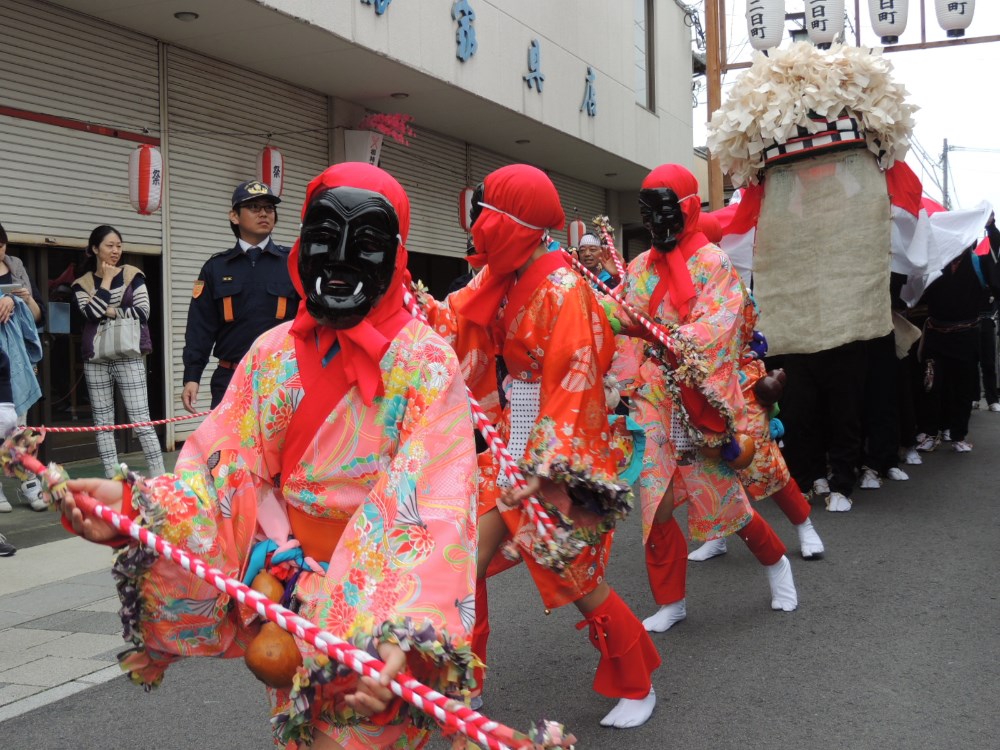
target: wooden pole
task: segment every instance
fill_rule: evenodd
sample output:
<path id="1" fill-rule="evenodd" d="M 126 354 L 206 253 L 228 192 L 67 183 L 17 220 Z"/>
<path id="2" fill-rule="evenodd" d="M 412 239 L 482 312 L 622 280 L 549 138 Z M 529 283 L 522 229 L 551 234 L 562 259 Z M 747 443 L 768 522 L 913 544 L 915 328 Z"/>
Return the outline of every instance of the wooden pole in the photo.
<path id="1" fill-rule="evenodd" d="M 725 11 L 719 6 L 725 0 L 706 0 L 705 6 L 706 20 L 706 68 L 707 90 L 707 120 L 710 121 L 713 113 L 721 106 L 721 63 L 720 42 L 721 16 Z M 717 159 L 709 152 L 708 172 L 709 206 L 712 211 L 724 206 L 723 176 Z"/>

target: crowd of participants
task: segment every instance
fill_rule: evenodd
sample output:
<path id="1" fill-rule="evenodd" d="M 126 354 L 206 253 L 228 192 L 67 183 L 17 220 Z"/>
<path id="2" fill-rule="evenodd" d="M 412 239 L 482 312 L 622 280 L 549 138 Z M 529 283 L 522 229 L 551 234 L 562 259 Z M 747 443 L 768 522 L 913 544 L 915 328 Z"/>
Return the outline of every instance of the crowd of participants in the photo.
<path id="1" fill-rule="evenodd" d="M 826 551 L 811 518 L 810 496 L 825 498 L 828 511 L 850 510 L 853 489 L 907 478 L 901 467 L 949 440 L 954 451 L 970 451 L 969 412 L 980 400 L 978 368 L 993 313 L 998 235 L 991 222 L 986 254 L 968 251 L 952 262 L 905 319 L 923 331 L 918 343 L 900 348 L 894 335 L 841 347 L 836 368 L 807 354 L 768 359 L 755 301 L 718 243 L 718 223 L 703 215 L 695 176 L 676 164 L 653 169 L 641 186 L 639 210 L 652 243 L 622 270 L 606 235 L 589 234 L 566 253 L 552 247 L 550 234 L 566 223 L 557 191 L 543 171 L 515 164 L 490 173 L 474 193 L 468 272 L 443 300 L 413 286 L 428 323 L 418 321 L 404 301 L 410 208 L 407 194 L 390 174 L 366 164 L 333 165 L 309 184 L 299 239 L 290 251 L 272 242 L 279 200 L 262 182 L 243 183 L 234 191 L 229 222 L 238 242 L 205 263 L 192 292 L 184 356 L 183 406 L 194 413 L 201 377 L 212 353 L 220 360 L 211 380 L 212 412 L 185 444 L 172 475 L 163 476 L 159 448 L 147 450 L 150 477 L 122 475 L 112 445 L 98 442 L 109 480 L 74 480 L 71 486 L 199 553 L 212 564 L 272 590 L 303 616 L 385 660 L 388 677 L 404 668 L 455 699 L 482 706 L 490 627 L 486 581 L 523 561 L 547 609 L 574 604 L 598 656 L 593 690 L 615 702 L 600 724 L 623 729 L 645 724 L 657 705 L 651 677 L 662 661 L 652 637 L 685 619 L 687 562 L 719 555 L 732 535 L 743 540 L 763 568 L 771 610 L 793 613 L 799 600 L 786 547 L 753 503 L 771 497 L 796 530 L 802 559 L 819 560 Z M 82 537 L 121 548 L 116 564 L 135 649 L 121 662 L 137 682 L 153 686 L 177 657 L 247 654 L 248 665 L 269 687 L 277 739 L 288 747 L 353 748 L 417 745 L 429 726 L 388 691 L 385 680 L 349 680 L 300 640 L 274 661 L 255 645 L 293 637 L 268 630 L 163 560 L 140 558 L 114 527 L 84 516 L 70 497 L 60 502 L 66 525 Z M 120 266 L 123 238 L 112 227 L 98 227 L 88 246 L 95 267 L 74 283 L 78 307 L 96 331 L 104 319 L 127 316 L 148 324 L 149 300 L 140 275 Z M 609 584 L 611 535 L 635 504 L 651 589 L 649 599 L 626 603 Z M 582 551 L 558 573 L 539 549 L 524 501 L 534 496 Z M 87 362 L 92 401 L 118 383 L 134 421 L 149 419 L 128 363 Z M 486 440 L 473 432 L 469 391 L 519 462 L 524 484 L 514 484 L 501 472 Z M 984 377 L 986 408 L 999 412 L 994 370 Z M 831 409 L 817 410 L 831 388 L 840 389 Z M 831 370 L 852 370 L 849 382 L 832 382 Z M 687 503 L 687 534 L 673 515 Z"/>

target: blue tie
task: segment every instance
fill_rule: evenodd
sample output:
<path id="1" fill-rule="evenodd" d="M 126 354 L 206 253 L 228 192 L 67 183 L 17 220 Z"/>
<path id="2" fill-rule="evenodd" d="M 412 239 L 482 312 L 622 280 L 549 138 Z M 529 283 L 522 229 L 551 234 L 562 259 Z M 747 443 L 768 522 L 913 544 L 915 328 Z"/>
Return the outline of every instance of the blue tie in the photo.
<path id="1" fill-rule="evenodd" d="M 255 246 L 247 249 L 247 254 L 253 266 L 259 259 L 263 249 L 259 247 Z"/>

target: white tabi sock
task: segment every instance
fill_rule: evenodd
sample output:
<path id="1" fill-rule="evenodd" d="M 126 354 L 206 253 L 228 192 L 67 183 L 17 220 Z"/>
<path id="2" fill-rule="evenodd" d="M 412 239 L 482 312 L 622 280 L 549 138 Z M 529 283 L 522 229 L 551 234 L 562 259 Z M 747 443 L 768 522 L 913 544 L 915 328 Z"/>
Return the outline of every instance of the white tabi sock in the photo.
<path id="1" fill-rule="evenodd" d="M 789 612 L 793 611 L 797 608 L 798 602 L 790 562 L 784 554 L 777 563 L 765 567 L 770 585 L 772 598 L 771 609 Z"/>
<path id="2" fill-rule="evenodd" d="M 725 537 L 706 542 L 697 549 L 688 554 L 688 561 L 705 561 L 714 557 L 726 554 L 727 548 Z"/>
<path id="3" fill-rule="evenodd" d="M 599 722 L 604 727 L 628 728 L 637 727 L 645 723 L 650 717 L 654 709 L 656 701 L 655 690 L 651 687 L 647 696 L 640 700 L 623 698 L 619 700 L 618 704 Z"/>
<path id="4" fill-rule="evenodd" d="M 686 618 L 686 599 L 666 605 L 661 606 L 659 610 L 653 615 L 644 619 L 642 623 L 647 632 L 665 632 L 673 626 Z"/>
<path id="5" fill-rule="evenodd" d="M 811 519 L 807 518 L 803 523 L 795 527 L 798 533 L 800 544 L 802 559 L 811 560 L 821 559 L 825 551 L 823 543 L 812 525 Z"/>

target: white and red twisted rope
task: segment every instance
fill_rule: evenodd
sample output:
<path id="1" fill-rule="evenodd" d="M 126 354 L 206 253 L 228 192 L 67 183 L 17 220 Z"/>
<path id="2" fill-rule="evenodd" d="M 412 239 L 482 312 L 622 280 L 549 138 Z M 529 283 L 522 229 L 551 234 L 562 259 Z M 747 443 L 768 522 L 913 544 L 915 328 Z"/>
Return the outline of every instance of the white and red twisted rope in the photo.
<path id="1" fill-rule="evenodd" d="M 170 560 L 255 611 L 287 632 L 311 644 L 323 653 L 361 675 L 379 679 L 384 663 L 366 652 L 321 629 L 310 621 L 283 607 L 237 580 L 226 576 L 221 570 L 209 566 L 199 558 L 171 544 L 151 531 L 114 511 L 88 495 L 73 492 L 76 505 L 87 515 L 101 519 L 161 556 Z M 511 750 L 532 745 L 530 741 L 511 741 L 515 731 L 494 721 L 427 686 L 405 673 L 401 673 L 387 685 L 394 694 L 451 728 L 494 750 Z M 5 447 L 9 450 L 11 461 L 36 474 L 47 474 L 56 485 L 64 480 L 59 468 L 55 463 L 46 468 L 37 458 L 14 447 L 9 440 Z"/>
<path id="2" fill-rule="evenodd" d="M 554 557 L 537 560 L 542 564 L 557 570 L 561 570 L 582 551 L 582 543 L 576 544 L 565 534 L 560 534 L 557 526 L 540 502 L 534 496 L 530 496 L 522 503 L 525 511 L 534 527 L 538 539 Z M 467 393 L 475 423 L 503 472 L 515 487 L 522 489 L 526 486 L 525 480 L 512 456 L 487 415 L 475 398 L 471 390 L 466 386 Z M 409 290 L 404 288 L 404 302 L 412 316 L 427 324 L 427 319 L 416 300 Z M 561 543 L 556 536 L 562 536 L 565 542 Z"/>
<path id="3" fill-rule="evenodd" d="M 626 275 L 626 270 L 622 259 L 615 246 L 613 237 L 609 228 L 609 219 L 605 216 L 599 216 L 594 218 L 593 222 L 600 232 L 603 240 L 608 247 L 613 259 L 617 272 L 620 283 L 624 283 Z"/>
<path id="4" fill-rule="evenodd" d="M 71 427 L 54 427 L 40 426 L 26 428 L 43 433 L 80 433 L 109 431 L 130 429 L 148 426 L 157 426 L 206 416 L 212 412 L 205 411 L 197 413 L 151 421 L 123 424 L 93 426 Z"/>

